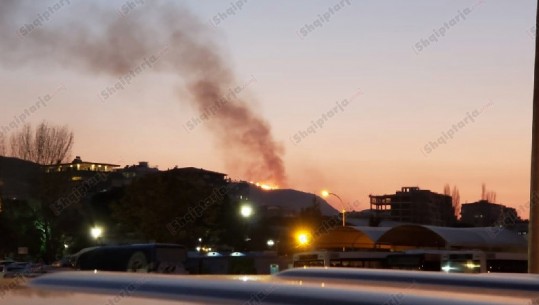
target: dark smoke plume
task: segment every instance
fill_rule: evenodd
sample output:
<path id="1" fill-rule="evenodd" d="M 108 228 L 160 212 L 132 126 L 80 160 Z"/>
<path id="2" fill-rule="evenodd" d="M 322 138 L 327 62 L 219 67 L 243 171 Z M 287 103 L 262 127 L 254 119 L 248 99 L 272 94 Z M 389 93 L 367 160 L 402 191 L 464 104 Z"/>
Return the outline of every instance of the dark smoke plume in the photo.
<path id="1" fill-rule="evenodd" d="M 40 65 L 48 67 L 59 64 L 65 68 L 118 77 L 128 74 L 132 68 L 143 60 L 158 58 L 151 70 L 175 72 L 191 96 L 191 102 L 200 114 L 226 96 L 227 91 L 238 84 L 231 67 L 223 58 L 222 53 L 212 38 L 211 31 L 186 9 L 170 3 L 146 3 L 123 16 L 113 9 L 102 9 L 94 4 L 69 0 L 59 0 L 35 7 L 38 2 L 15 0 L 1 0 L 0 5 L 1 60 L 5 67 L 14 68 L 25 65 Z M 214 136 L 219 149 L 223 154 L 227 169 L 246 179 L 275 182 L 281 186 L 287 183 L 282 157 L 284 148 L 273 139 L 270 126 L 263 118 L 252 110 L 247 102 L 238 97 L 232 101 L 221 105 L 216 114 L 204 124 Z"/>

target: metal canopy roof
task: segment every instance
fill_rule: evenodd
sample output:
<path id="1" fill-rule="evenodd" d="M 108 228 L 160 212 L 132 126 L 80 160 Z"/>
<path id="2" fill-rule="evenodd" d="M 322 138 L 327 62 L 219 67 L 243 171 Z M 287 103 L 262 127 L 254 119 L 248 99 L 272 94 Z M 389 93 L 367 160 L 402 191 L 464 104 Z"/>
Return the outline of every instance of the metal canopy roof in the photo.
<path id="1" fill-rule="evenodd" d="M 369 227 L 365 226 L 347 227 L 338 227 L 333 229 L 326 234 L 320 236 L 315 242 L 316 249 L 325 249 L 345 247 L 348 248 L 375 248 L 376 245 L 382 245 L 416 247 L 429 248 L 454 248 L 513 251 L 526 251 L 527 247 L 527 240 L 514 232 L 504 228 L 494 227 L 484 227 L 462 228 L 442 227 L 411 224 L 406 224 L 393 227 Z"/>
<path id="2" fill-rule="evenodd" d="M 315 247 L 321 249 L 340 248 L 344 247 L 349 248 L 373 248 L 377 240 L 386 232 L 392 228 L 388 227 L 369 227 L 365 226 L 359 227 L 352 227 L 349 226 L 345 227 L 337 227 L 332 229 L 326 234 L 321 235 L 315 242 Z"/>

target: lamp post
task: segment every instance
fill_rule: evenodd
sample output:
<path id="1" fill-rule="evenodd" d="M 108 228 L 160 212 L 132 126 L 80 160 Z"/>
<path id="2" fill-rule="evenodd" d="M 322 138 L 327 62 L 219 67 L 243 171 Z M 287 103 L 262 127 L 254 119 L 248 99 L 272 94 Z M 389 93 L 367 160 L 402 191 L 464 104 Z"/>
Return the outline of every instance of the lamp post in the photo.
<path id="1" fill-rule="evenodd" d="M 239 215 L 240 213 L 241 217 L 245 220 L 244 227 L 245 225 L 245 237 L 243 241 L 243 242 L 245 246 L 245 250 L 248 251 L 248 242 L 251 240 L 249 236 L 250 231 L 250 227 L 249 223 L 250 223 L 249 219 L 251 218 L 254 213 L 253 207 L 249 204 L 245 203 L 240 206 Z"/>
<path id="2" fill-rule="evenodd" d="M 250 205 L 246 204 L 243 204 L 240 209 L 240 213 L 243 218 L 249 218 L 251 217 L 253 213 L 253 209 Z"/>
<path id="3" fill-rule="evenodd" d="M 332 196 L 334 196 L 338 198 L 341 204 L 342 210 L 342 216 L 343 214 L 342 221 L 342 226 L 345 227 L 346 225 L 345 213 L 346 213 L 345 207 L 342 199 L 337 194 L 330 192 L 326 190 L 323 190 L 321 193 L 324 198 L 326 198 L 331 195 Z"/>
<path id="4" fill-rule="evenodd" d="M 100 238 L 101 238 L 103 234 L 103 230 L 101 227 L 95 226 L 90 229 L 90 235 L 95 239 L 98 244 L 100 243 Z"/>
<path id="5" fill-rule="evenodd" d="M 304 247 L 308 245 L 311 241 L 311 234 L 308 232 L 304 230 L 300 230 L 302 231 L 297 231 L 295 235 L 295 238 L 299 247 Z"/>

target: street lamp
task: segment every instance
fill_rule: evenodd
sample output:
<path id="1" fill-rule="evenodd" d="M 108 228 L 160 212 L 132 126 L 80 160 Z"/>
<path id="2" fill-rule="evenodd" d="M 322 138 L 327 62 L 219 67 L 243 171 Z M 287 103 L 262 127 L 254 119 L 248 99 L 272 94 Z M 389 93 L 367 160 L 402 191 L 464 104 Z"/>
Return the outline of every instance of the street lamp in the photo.
<path id="1" fill-rule="evenodd" d="M 310 235 L 308 232 L 304 231 L 300 231 L 296 233 L 296 239 L 299 245 L 300 246 L 304 246 L 310 243 L 311 240 Z"/>
<path id="2" fill-rule="evenodd" d="M 90 231 L 91 236 L 95 239 L 101 238 L 103 231 L 101 227 L 92 227 Z"/>
<path id="3" fill-rule="evenodd" d="M 95 226 L 90 229 L 90 235 L 98 242 L 100 241 L 98 240 L 102 237 L 103 233 L 103 229 L 101 227 Z"/>
<path id="4" fill-rule="evenodd" d="M 245 219 L 244 223 L 245 237 L 244 241 L 245 249 L 243 249 L 247 251 L 249 247 L 248 246 L 248 242 L 252 239 L 249 237 L 250 229 L 250 224 L 249 226 L 251 216 L 253 215 L 254 211 L 251 205 L 249 204 L 244 204 L 242 205 L 241 205 L 239 213 Z"/>
<path id="5" fill-rule="evenodd" d="M 242 217 L 247 218 L 251 217 L 253 213 L 253 209 L 250 205 L 244 204 L 246 205 L 242 205 L 240 209 L 240 213 Z"/>
<path id="6" fill-rule="evenodd" d="M 346 212 L 344 204 L 342 200 L 337 194 L 330 192 L 326 190 L 322 190 L 321 193 L 322 197 L 326 198 L 331 195 L 337 197 L 339 200 L 341 204 L 342 210 L 342 216 L 343 214 L 342 221 L 342 226 L 345 227 L 346 225 L 345 214 Z"/>

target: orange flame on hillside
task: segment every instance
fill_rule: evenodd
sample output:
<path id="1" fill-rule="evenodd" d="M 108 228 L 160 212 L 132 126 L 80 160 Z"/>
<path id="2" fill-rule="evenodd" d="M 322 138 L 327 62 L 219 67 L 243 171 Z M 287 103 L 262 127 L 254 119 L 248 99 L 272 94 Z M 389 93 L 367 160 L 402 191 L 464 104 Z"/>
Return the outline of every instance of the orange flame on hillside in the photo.
<path id="1" fill-rule="evenodd" d="M 253 182 L 249 182 L 252 184 L 264 190 L 275 190 L 280 188 L 276 185 L 271 184 L 273 183 L 269 183 Z"/>

